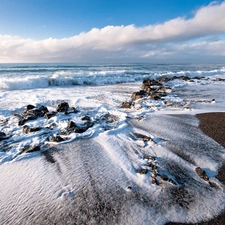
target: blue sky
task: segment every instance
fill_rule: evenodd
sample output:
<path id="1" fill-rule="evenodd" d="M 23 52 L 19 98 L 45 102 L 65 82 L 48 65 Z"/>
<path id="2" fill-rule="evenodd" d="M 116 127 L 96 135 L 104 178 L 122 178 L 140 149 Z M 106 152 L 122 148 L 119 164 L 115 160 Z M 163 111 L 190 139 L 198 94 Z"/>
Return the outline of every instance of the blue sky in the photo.
<path id="1" fill-rule="evenodd" d="M 193 62 L 225 62 L 225 1 L 195 0 L 0 0 L 0 62 L 122 62 Z"/>

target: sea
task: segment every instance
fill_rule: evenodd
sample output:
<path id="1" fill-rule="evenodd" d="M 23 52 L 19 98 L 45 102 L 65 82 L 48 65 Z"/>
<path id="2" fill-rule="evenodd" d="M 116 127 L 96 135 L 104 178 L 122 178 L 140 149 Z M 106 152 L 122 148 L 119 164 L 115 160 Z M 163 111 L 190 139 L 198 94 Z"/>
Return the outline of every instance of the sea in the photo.
<path id="1" fill-rule="evenodd" d="M 221 213 L 225 207 L 224 198 L 225 194 L 224 187 L 215 177 L 219 167 L 225 158 L 224 148 L 200 131 L 196 114 L 210 112 L 225 112 L 225 64 L 153 64 L 147 63 L 125 64 L 94 64 L 46 63 L 44 64 L 0 64 L 0 210 L 2 224 L 154 224 L 163 225 L 170 221 L 179 222 L 199 222 L 213 217 Z M 167 78 L 162 84 L 167 90 L 160 98 L 153 99 L 147 94 L 135 100 L 131 99 L 132 93 L 142 91 L 142 82 L 147 79 L 160 80 Z M 196 166 L 201 168 L 208 174 L 210 182 L 201 179 L 196 173 Z M 43 110 L 49 113 L 47 117 L 42 114 L 32 115 Z M 62 106 L 68 109 L 60 110 Z"/>

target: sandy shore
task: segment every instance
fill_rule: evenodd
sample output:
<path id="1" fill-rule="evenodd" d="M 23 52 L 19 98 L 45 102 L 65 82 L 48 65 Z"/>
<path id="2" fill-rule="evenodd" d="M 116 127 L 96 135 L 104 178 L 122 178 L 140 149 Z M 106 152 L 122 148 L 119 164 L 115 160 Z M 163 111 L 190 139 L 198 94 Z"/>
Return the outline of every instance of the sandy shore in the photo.
<path id="1" fill-rule="evenodd" d="M 196 116 L 200 121 L 199 127 L 202 131 L 221 145 L 225 148 L 225 113 L 223 112 L 216 112 L 214 113 L 207 113 L 197 114 Z M 209 221 L 200 223 L 193 223 L 196 225 L 224 225 L 225 223 L 225 212 L 215 218 Z M 225 161 L 224 163 L 220 168 L 216 177 L 224 184 L 225 184 Z M 173 222 L 166 224 L 169 225 L 188 225 L 185 223 L 171 223 Z"/>
<path id="2" fill-rule="evenodd" d="M 55 145 L 41 153 L 24 154 L 11 162 L 1 164 L 0 182 L 0 215 L 2 224 L 55 224 L 59 225 L 70 224 L 152 224 L 164 225 L 167 221 L 198 221 L 202 218 L 211 218 L 221 212 L 224 208 L 224 188 L 210 187 L 209 183 L 199 177 L 195 171 L 196 167 L 201 167 L 211 173 L 212 181 L 216 183 L 214 171 L 218 171 L 218 166 L 223 164 L 224 148 L 201 131 L 198 126 L 199 122 L 195 116 L 186 114 L 160 115 L 151 114 L 141 119 L 134 118 L 127 121 L 127 126 L 109 130 L 95 134 L 91 138 L 87 137 L 79 138 L 75 141 L 60 145 Z M 208 125 L 208 130 L 213 131 L 209 124 L 214 124 L 214 120 L 222 119 L 217 125 L 214 133 L 220 132 L 219 126 L 223 125 L 224 114 L 202 114 L 197 116 L 201 121 L 200 127 L 204 124 Z M 196 224 L 215 224 L 220 225 L 224 224 L 224 213 L 209 222 Z M 155 167 L 159 171 L 155 175 L 160 183 L 153 183 L 152 175 L 155 171 Z M 221 169 L 217 177 L 221 182 L 224 178 L 224 169 Z M 160 173 L 168 178 L 164 180 L 160 178 Z M 199 117 L 209 116 L 204 121 Z M 183 224 L 170 222 L 169 225 Z"/>

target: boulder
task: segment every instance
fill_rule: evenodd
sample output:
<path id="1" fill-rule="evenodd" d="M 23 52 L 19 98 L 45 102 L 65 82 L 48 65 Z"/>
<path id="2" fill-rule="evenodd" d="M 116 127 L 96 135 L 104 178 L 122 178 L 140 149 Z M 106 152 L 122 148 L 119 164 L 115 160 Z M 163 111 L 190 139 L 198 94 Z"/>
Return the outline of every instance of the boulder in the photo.
<path id="1" fill-rule="evenodd" d="M 66 102 L 62 102 L 57 106 L 56 111 L 58 112 L 62 112 L 67 113 L 69 109 L 69 104 Z"/>

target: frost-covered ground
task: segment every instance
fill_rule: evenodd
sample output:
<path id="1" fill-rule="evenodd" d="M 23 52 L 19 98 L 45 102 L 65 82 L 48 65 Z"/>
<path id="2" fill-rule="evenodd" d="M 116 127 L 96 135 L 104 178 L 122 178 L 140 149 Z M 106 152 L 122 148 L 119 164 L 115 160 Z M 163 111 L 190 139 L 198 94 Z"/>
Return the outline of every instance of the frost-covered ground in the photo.
<path id="1" fill-rule="evenodd" d="M 173 91 L 163 99 L 155 101 L 148 98 L 136 100 L 131 109 L 124 109 L 120 107 L 123 101 L 129 101 L 132 92 L 140 90 L 141 83 L 131 83 L 106 86 L 85 86 L 64 88 L 60 87 L 28 90 L 0 91 L 1 129 L 9 138 L 0 141 L 0 212 L 2 224 L 157 224 L 162 225 L 169 221 L 180 222 L 196 222 L 209 219 L 218 214 L 225 209 L 225 186 L 215 178 L 219 167 L 225 161 L 225 149 L 198 129 L 199 122 L 194 115 L 201 112 L 225 111 L 225 101 L 223 94 L 225 87 L 225 82 L 211 79 L 205 79 L 193 82 L 177 80 L 167 83 Z M 52 112 L 61 101 L 66 101 L 78 111 L 67 114 L 59 112 L 56 116 L 49 119 L 43 118 L 27 121 L 26 125 L 32 128 L 40 127 L 40 131 L 24 134 L 23 127 L 18 125 L 18 116 L 13 115 L 23 113 L 24 107 L 29 104 L 37 106 L 44 105 Z M 84 116 L 89 117 L 93 124 L 85 132 L 62 135 L 64 141 L 57 143 L 50 141 L 48 136 L 55 135 L 67 128 L 69 121 L 73 121 L 80 126 L 84 126 Z M 26 146 L 36 146 L 40 146 L 40 151 L 25 153 Z M 200 168 L 208 178 L 203 180 L 197 173 L 195 168 Z M 164 101 L 172 103 L 168 107 Z"/>

